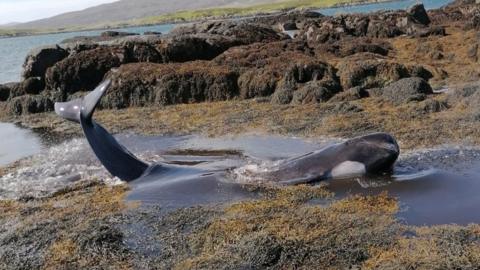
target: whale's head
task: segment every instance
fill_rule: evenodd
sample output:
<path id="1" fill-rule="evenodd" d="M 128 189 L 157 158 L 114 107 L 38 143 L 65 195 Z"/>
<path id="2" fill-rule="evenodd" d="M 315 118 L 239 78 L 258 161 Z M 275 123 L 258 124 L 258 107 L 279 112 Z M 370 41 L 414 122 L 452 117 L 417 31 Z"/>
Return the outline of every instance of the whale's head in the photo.
<path id="1" fill-rule="evenodd" d="M 357 137 L 345 142 L 346 149 L 350 160 L 364 164 L 366 173 L 379 173 L 391 170 L 400 153 L 400 150 L 397 142 L 392 135 L 385 133 L 375 133 L 364 136 Z"/>

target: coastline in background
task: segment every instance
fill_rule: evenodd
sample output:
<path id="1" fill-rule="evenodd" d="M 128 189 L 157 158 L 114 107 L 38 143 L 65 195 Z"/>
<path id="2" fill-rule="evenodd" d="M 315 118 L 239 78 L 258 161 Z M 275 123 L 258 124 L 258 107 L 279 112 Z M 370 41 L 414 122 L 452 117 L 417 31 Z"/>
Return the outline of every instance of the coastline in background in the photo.
<path id="1" fill-rule="evenodd" d="M 17 81 L 21 79 L 22 64 L 29 51 L 35 48 L 47 45 L 57 44 L 63 40 L 77 36 L 93 36 L 98 35 L 105 30 L 92 30 L 94 31 L 71 32 L 28 36 L 5 38 L 0 38 L 0 59 L 2 59 L 0 66 L 0 84 Z M 383 10 L 405 9 L 417 2 L 417 0 L 399 0 L 401 1 L 383 2 L 369 4 L 342 6 L 331 8 L 319 9 L 315 10 L 325 15 L 334 15 L 344 13 L 365 13 Z M 159 25 L 144 26 L 113 29 L 112 30 L 124 31 L 141 34 L 148 31 L 160 32 L 166 34 L 176 25 L 172 24 L 161 24 Z M 432 9 L 437 8 L 452 2 L 452 0 L 423 0 L 426 9 Z"/>

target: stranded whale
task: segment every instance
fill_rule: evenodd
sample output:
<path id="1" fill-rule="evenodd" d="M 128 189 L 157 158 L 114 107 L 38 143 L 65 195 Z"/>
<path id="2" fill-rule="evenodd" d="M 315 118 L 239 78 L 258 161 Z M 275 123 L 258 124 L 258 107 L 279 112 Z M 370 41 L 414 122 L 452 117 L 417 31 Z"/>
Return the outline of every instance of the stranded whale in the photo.
<path id="1" fill-rule="evenodd" d="M 399 146 L 391 135 L 384 133 L 375 133 L 369 135 L 355 138 L 302 156 L 284 160 L 268 170 L 258 173 L 260 178 L 285 184 L 293 184 L 310 183 L 327 179 L 353 177 L 368 174 L 374 174 L 389 171 L 399 156 Z M 142 182 L 169 178 L 172 172 L 181 168 L 188 171 L 194 170 L 191 175 L 203 176 L 205 172 L 195 168 L 178 166 L 159 163 L 150 165 L 138 159 L 124 147 L 104 128 L 92 119 L 94 111 L 111 82 L 107 80 L 86 96 L 72 101 L 55 104 L 55 110 L 57 114 L 68 120 L 80 123 L 88 142 L 95 154 L 107 170 L 113 175 L 125 181 Z"/>

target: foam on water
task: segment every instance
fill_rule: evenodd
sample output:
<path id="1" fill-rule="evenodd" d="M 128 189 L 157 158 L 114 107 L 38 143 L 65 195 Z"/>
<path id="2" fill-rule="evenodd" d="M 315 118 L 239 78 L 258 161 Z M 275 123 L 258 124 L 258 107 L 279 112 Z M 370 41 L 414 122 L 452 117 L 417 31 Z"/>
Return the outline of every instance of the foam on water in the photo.
<path id="1" fill-rule="evenodd" d="M 111 184 L 117 184 L 119 180 L 111 177 L 96 159 L 93 155 L 84 139 L 74 139 L 55 146 L 51 147 L 41 153 L 20 161 L 15 168 L 0 178 L 0 199 L 15 199 L 21 197 L 42 197 L 67 186 L 81 179 L 86 179 L 97 178 Z"/>

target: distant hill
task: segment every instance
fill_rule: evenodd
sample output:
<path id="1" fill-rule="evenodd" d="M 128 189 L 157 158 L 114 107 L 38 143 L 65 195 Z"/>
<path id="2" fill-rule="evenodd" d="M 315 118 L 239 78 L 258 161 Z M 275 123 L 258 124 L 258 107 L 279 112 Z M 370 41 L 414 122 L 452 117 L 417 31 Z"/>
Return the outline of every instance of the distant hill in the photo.
<path id="1" fill-rule="evenodd" d="M 281 2 L 283 0 L 120 0 L 120 1 L 93 7 L 80 11 L 66 13 L 49 18 L 34 21 L 26 23 L 17 24 L 13 27 L 20 29 L 53 29 L 82 26 L 91 26 L 119 22 L 171 13 L 186 10 L 193 10 L 209 8 L 228 7 L 240 7 L 261 4 Z"/>
<path id="2" fill-rule="evenodd" d="M 15 22 L 12 22 L 8 23 L 0 24 L 0 27 L 11 27 L 19 24 L 21 23 Z"/>

